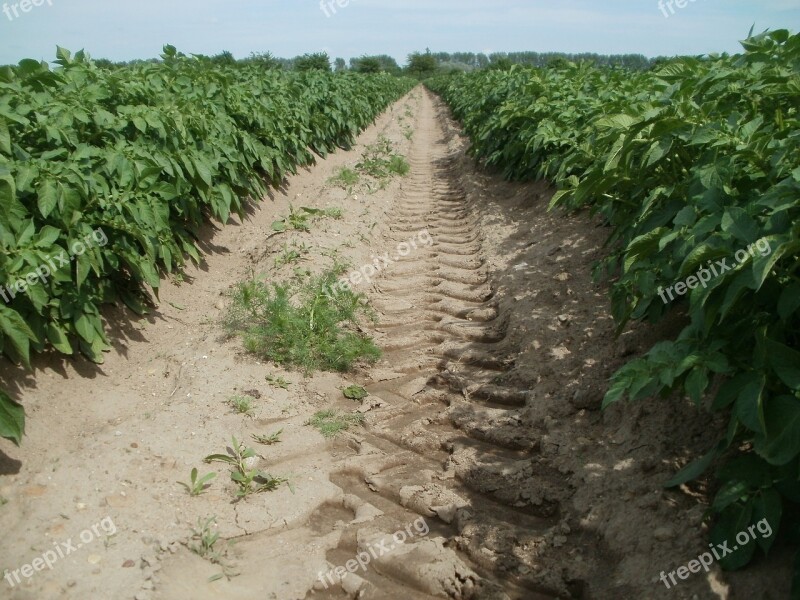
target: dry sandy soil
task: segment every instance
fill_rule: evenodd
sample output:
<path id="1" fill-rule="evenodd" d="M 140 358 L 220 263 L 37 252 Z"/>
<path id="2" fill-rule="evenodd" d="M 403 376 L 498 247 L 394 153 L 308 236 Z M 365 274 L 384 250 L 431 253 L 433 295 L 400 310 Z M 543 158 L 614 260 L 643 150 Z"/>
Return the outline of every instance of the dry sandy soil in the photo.
<path id="1" fill-rule="evenodd" d="M 706 551 L 703 490 L 664 490 L 663 484 L 685 460 L 705 450 L 708 429 L 719 425 L 681 398 L 598 409 L 611 372 L 670 331 L 636 327 L 615 340 L 604 286 L 591 282 L 592 264 L 602 256 L 606 231 L 585 215 L 546 214 L 550 191 L 544 184 L 507 184 L 479 171 L 465 154 L 466 143 L 439 100 L 419 87 L 379 118 L 351 151 L 341 151 L 291 178 L 280 193 L 251 208 L 247 218 L 205 231 L 203 264 L 161 288 L 158 308 L 144 319 L 113 307 L 106 314 L 115 350 L 99 368 L 81 359 L 39 358 L 34 375 L 3 363 L 0 378 L 26 406 L 29 430 L 21 448 L 0 441 L 0 569 L 14 570 L 59 547 L 64 555 L 15 586 L 0 581 L 0 597 L 16 600 L 78 599 L 195 600 L 212 599 L 423 598 L 530 599 L 559 598 L 783 598 L 789 596 L 785 567 L 759 565 L 734 577 L 713 568 L 667 589 L 657 578 Z M 278 281 L 290 279 L 297 264 L 281 265 L 276 256 L 303 243 L 302 267 L 318 273 L 340 259 L 361 266 L 388 252 L 392 261 L 375 280 L 360 287 L 377 313 L 377 323 L 363 325 L 385 352 L 380 362 L 347 375 L 292 373 L 244 354 L 240 341 L 224 337 L 221 322 L 232 286 L 254 273 Z M 374 193 L 340 190 L 327 182 L 339 166 L 353 166 L 380 134 L 389 138 L 412 165 L 409 175 Z M 235 489 L 222 465 L 204 465 L 203 457 L 224 451 L 233 435 L 259 450 L 260 467 L 292 483 L 233 503 Z M 315 221 L 310 233 L 273 234 L 270 223 L 288 213 L 290 205 L 344 209 L 344 219 Z M 315 412 L 330 408 L 366 415 L 363 425 L 328 441 L 306 422 Z M 194 528 L 214 516 L 220 565 L 189 551 Z M 181 486 L 193 468 L 220 473 L 204 494 L 191 498 Z M 258 397 L 252 417 L 233 413 L 227 401 L 238 392 Z M 349 384 L 363 384 L 372 394 L 359 405 L 340 391 Z M 251 434 L 268 434 L 283 429 L 282 442 L 266 447 L 251 441 Z M 268 377 L 290 380 L 287 390 L 270 384 Z M 357 572 L 339 577 L 348 565 Z"/>

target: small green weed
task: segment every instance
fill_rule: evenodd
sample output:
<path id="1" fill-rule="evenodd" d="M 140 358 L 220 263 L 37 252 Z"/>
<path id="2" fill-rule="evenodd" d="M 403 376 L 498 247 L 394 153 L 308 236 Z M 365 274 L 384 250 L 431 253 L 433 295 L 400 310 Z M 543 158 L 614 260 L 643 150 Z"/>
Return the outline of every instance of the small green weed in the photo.
<path id="1" fill-rule="evenodd" d="M 229 403 L 237 413 L 250 416 L 254 407 L 255 399 L 248 395 L 235 395 L 229 399 Z"/>
<path id="2" fill-rule="evenodd" d="M 362 156 L 361 161 L 355 166 L 359 171 L 378 181 L 379 187 L 384 188 L 392 177 L 397 175 L 404 176 L 410 171 L 410 167 L 405 158 L 395 153 L 390 140 L 381 136 L 376 144 L 368 146 Z"/>
<path id="3" fill-rule="evenodd" d="M 317 428 L 324 437 L 331 438 L 337 436 L 340 432 L 348 430 L 352 426 L 361 424 L 364 419 L 364 415 L 357 413 L 352 414 L 339 412 L 334 410 L 319 411 L 305 424 Z"/>
<path id="4" fill-rule="evenodd" d="M 188 484 L 184 482 L 177 482 L 186 488 L 190 496 L 199 496 L 208 487 L 208 482 L 215 478 L 217 474 L 213 472 L 207 474 L 200 478 L 198 478 L 198 469 L 193 468 L 190 475 L 190 483 Z"/>
<path id="5" fill-rule="evenodd" d="M 279 220 L 273 222 L 272 227 L 273 231 L 281 233 L 291 230 L 295 230 L 303 232 L 310 232 L 311 224 L 315 218 L 320 218 L 329 217 L 338 219 L 342 217 L 342 210 L 337 208 L 327 209 L 318 209 L 306 207 L 302 207 L 296 211 L 290 204 L 290 211 L 289 215 Z"/>
<path id="6" fill-rule="evenodd" d="M 351 385 L 343 390 L 343 394 L 346 398 L 354 400 L 361 400 L 367 397 L 369 394 L 365 388 L 361 386 L 357 385 Z"/>
<path id="7" fill-rule="evenodd" d="M 256 452 L 242 443 L 238 442 L 236 438 L 232 436 L 232 445 L 226 449 L 227 454 L 213 454 L 206 457 L 204 462 L 222 462 L 232 467 L 231 478 L 238 486 L 237 495 L 237 501 L 252 494 L 275 490 L 282 483 L 288 483 L 287 479 L 273 476 L 258 469 L 253 466 L 258 459 Z"/>
<path id="8" fill-rule="evenodd" d="M 234 289 L 232 306 L 225 318 L 225 327 L 230 334 L 241 336 L 248 351 L 262 358 L 283 365 L 299 368 L 308 373 L 315 370 L 348 371 L 360 358 L 372 363 L 379 358 L 380 352 L 371 339 L 356 330 L 359 315 L 373 315 L 365 305 L 362 296 L 337 283 L 344 268 L 340 265 L 322 275 L 288 283 L 269 285 L 261 281 L 252 280 L 241 283 Z"/>
<path id="9" fill-rule="evenodd" d="M 261 444 L 266 445 L 274 445 L 280 442 L 281 440 L 280 438 L 284 430 L 282 429 L 270 435 L 261 435 L 253 434 L 252 436 L 253 440 Z"/>
<path id="10" fill-rule="evenodd" d="M 288 381 L 281 376 L 274 377 L 269 375 L 268 374 L 265 378 L 268 383 L 272 386 L 282 389 L 288 389 L 291 384 L 292 383 Z"/>
<path id="11" fill-rule="evenodd" d="M 346 167 L 341 167 L 337 173 L 327 181 L 331 184 L 348 191 L 348 193 L 352 193 L 353 189 L 357 186 L 360 181 L 360 175 L 356 170 Z"/>

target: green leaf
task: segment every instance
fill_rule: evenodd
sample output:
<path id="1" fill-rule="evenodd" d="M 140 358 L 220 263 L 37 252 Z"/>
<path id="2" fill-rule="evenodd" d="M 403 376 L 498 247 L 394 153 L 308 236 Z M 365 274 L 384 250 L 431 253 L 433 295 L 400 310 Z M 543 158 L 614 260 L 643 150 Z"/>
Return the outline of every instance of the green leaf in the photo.
<path id="1" fill-rule="evenodd" d="M 94 341 L 97 336 L 97 333 L 90 319 L 87 315 L 81 315 L 75 322 L 75 328 L 77 332 L 84 340 L 90 344 Z"/>
<path id="2" fill-rule="evenodd" d="M 697 406 L 699 405 L 702 399 L 703 394 L 708 386 L 709 381 L 706 369 L 699 367 L 694 367 L 686 379 L 685 388 L 689 396 Z"/>
<path id="3" fill-rule="evenodd" d="M 741 242 L 748 244 L 755 242 L 759 235 L 759 227 L 743 208 L 732 207 L 725 210 L 723 215 L 721 224 L 722 230 L 732 235 Z"/>
<path id="4" fill-rule="evenodd" d="M 676 487 L 684 484 L 697 478 L 705 472 L 719 455 L 723 445 L 724 444 L 720 443 L 702 457 L 690 463 L 680 471 L 670 480 L 665 485 L 666 488 Z"/>
<path id="5" fill-rule="evenodd" d="M 790 462 L 800 454 L 800 400 L 792 396 L 780 396 L 769 400 L 765 405 L 766 434 L 756 434 L 754 441 L 754 448 L 757 454 L 771 464 L 779 466 Z"/>
<path id="6" fill-rule="evenodd" d="M 757 538 L 757 542 L 764 552 L 768 553 L 776 539 L 780 527 L 783 511 L 783 502 L 780 494 L 774 489 L 770 488 L 761 491 L 753 500 L 753 511 L 752 520 L 760 537 Z"/>
<path id="7" fill-rule="evenodd" d="M 43 217 L 48 217 L 58 203 L 58 192 L 56 184 L 50 180 L 46 180 L 40 187 L 38 191 L 38 201 L 37 205 Z"/>
<path id="8" fill-rule="evenodd" d="M 740 388 L 734 409 L 734 413 L 741 423 L 753 432 L 760 433 L 765 433 L 766 427 L 763 406 L 766 377 L 763 373 L 759 374 L 753 373 L 753 377 L 744 386 Z"/>
<path id="9" fill-rule="evenodd" d="M 768 359 L 772 368 L 781 380 L 792 389 L 796 390 L 800 390 L 800 352 L 773 340 L 767 338 L 766 345 L 768 352 Z"/>
<path id="10" fill-rule="evenodd" d="M 18 447 L 21 442 L 25 427 L 25 412 L 23 407 L 14 401 L 2 390 L 0 390 L 0 436 L 13 441 Z"/>
<path id="11" fill-rule="evenodd" d="M 779 317 L 784 321 L 788 320 L 791 315 L 800 307 L 800 283 L 795 282 L 784 288 L 779 299 L 777 308 Z"/>
<path id="12" fill-rule="evenodd" d="M 734 570 L 742 567 L 749 563 L 755 552 L 757 545 L 753 540 L 740 547 L 736 540 L 736 535 L 745 530 L 751 522 L 752 508 L 751 504 L 741 504 L 737 503 L 729 506 L 721 515 L 711 532 L 711 541 L 718 545 L 727 542 L 728 548 L 733 552 L 720 559 L 720 565 L 726 570 Z"/>
<path id="13" fill-rule="evenodd" d="M 30 341 L 37 341 L 36 336 L 28 325 L 19 314 L 14 310 L 0 305 L 0 330 L 10 341 L 14 349 L 26 365 L 30 366 Z"/>
<path id="14" fill-rule="evenodd" d="M 54 323 L 49 323 L 47 326 L 47 333 L 48 341 L 60 352 L 67 355 L 73 355 L 73 349 L 68 339 L 66 332 L 58 325 Z"/>
<path id="15" fill-rule="evenodd" d="M 47 225 L 39 231 L 38 238 L 35 245 L 38 248 L 50 248 L 61 235 L 61 230 L 58 229 L 49 225 Z"/>
<path id="16" fill-rule="evenodd" d="M 4 118 L 0 117 L 0 151 L 8 156 L 12 154 L 10 133 L 7 122 Z"/>

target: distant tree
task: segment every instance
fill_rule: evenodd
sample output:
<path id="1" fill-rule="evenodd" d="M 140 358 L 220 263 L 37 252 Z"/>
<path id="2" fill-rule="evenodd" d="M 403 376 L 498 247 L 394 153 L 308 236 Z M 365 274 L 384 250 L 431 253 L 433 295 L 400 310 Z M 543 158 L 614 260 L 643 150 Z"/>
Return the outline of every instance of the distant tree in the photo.
<path id="1" fill-rule="evenodd" d="M 357 60 L 356 67 L 356 71 L 363 73 L 379 73 L 383 70 L 380 62 L 377 58 L 373 57 L 363 57 Z"/>
<path id="2" fill-rule="evenodd" d="M 556 69 L 568 67 L 570 63 L 566 58 L 562 57 L 554 57 L 549 59 L 547 63 L 547 67 Z"/>
<path id="3" fill-rule="evenodd" d="M 387 55 L 376 55 L 372 56 L 362 56 L 358 58 L 351 58 L 350 63 L 351 69 L 360 72 L 366 72 L 370 73 L 379 72 L 387 72 L 395 74 L 399 74 L 401 70 L 395 59 Z"/>
<path id="4" fill-rule="evenodd" d="M 347 68 L 347 64 L 344 58 L 336 58 L 335 61 L 335 71 L 337 72 L 341 72 L 346 70 Z"/>
<path id="5" fill-rule="evenodd" d="M 223 51 L 218 54 L 211 57 L 211 61 L 216 64 L 221 65 L 231 65 L 236 64 L 236 60 L 232 53 L 228 51 Z"/>
<path id="6" fill-rule="evenodd" d="M 276 58 L 269 52 L 263 53 L 251 53 L 250 57 L 243 60 L 243 62 L 255 64 L 267 70 L 279 70 L 283 68 L 281 60 Z"/>
<path id="7" fill-rule="evenodd" d="M 497 56 L 493 55 L 492 59 L 488 67 L 489 69 L 496 70 L 501 70 L 505 71 L 510 69 L 515 64 L 512 60 L 505 56 Z"/>
<path id="8" fill-rule="evenodd" d="M 429 51 L 424 54 L 417 52 L 410 55 L 409 54 L 407 70 L 409 74 L 420 77 L 426 77 L 435 74 L 437 69 L 437 60 Z"/>
<path id="9" fill-rule="evenodd" d="M 329 71 L 331 70 L 330 59 L 328 54 L 324 52 L 318 52 L 320 53 L 306 54 L 300 57 L 294 58 L 294 69 L 297 71 L 308 71 L 312 70 Z"/>

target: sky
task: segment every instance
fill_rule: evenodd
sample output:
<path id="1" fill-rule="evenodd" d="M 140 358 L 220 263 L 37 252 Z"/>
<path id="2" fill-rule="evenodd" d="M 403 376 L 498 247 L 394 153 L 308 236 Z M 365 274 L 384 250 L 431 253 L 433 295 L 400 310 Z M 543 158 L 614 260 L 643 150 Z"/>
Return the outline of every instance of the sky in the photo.
<path id="1" fill-rule="evenodd" d="M 754 25 L 756 31 L 780 28 L 800 31 L 800 0 L 493 0 L 322 0 L 246 0 L 139 0 L 128 2 L 105 0 L 0 0 L 0 64 L 16 63 L 23 58 L 54 60 L 57 44 L 74 52 L 84 48 L 92 57 L 119 60 L 157 57 L 166 43 L 176 46 L 180 52 L 213 55 L 227 49 L 238 58 L 268 51 L 277 56 L 291 57 L 310 52 L 326 51 L 332 57 L 350 58 L 367 54 L 390 54 L 403 64 L 409 53 L 429 48 L 435 52 L 486 52 L 524 51 L 593 52 L 604 54 L 635 53 L 653 56 L 741 51 L 740 41 Z"/>

